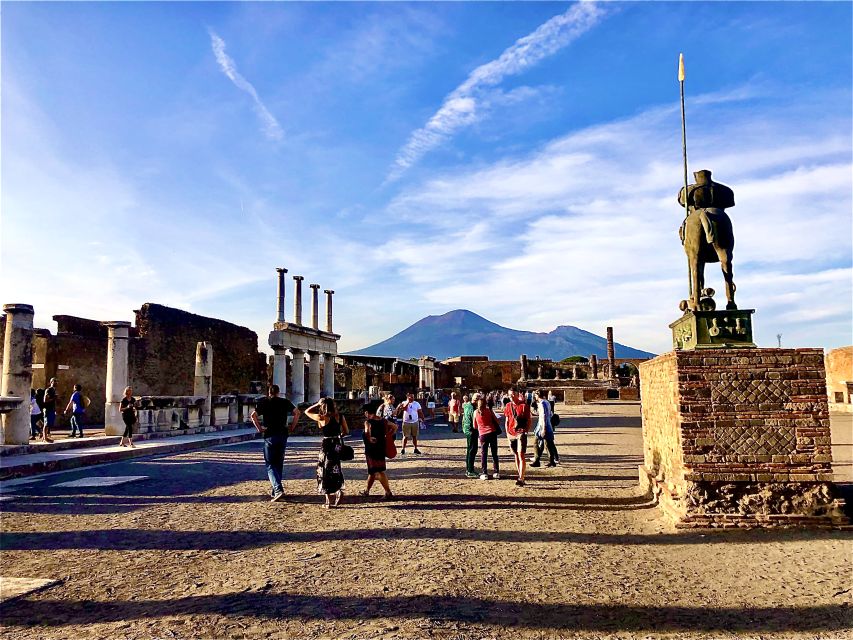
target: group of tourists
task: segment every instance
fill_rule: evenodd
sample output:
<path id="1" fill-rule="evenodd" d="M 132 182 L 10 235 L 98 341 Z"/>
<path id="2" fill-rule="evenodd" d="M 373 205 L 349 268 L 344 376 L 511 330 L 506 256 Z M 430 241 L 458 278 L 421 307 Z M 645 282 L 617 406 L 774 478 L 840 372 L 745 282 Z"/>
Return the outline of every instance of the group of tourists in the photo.
<path id="1" fill-rule="evenodd" d="M 559 465 L 559 454 L 554 441 L 554 427 L 558 420 L 553 411 L 554 398 L 541 390 L 533 391 L 528 398 L 517 389 L 511 388 L 504 394 L 477 393 L 471 396 L 452 393 L 448 405 L 448 419 L 455 433 L 460 429 L 466 437 L 466 477 L 484 480 L 500 478 L 498 443 L 502 428 L 494 402 L 499 399 L 509 447 L 513 455 L 517 486 L 524 487 L 527 467 L 539 467 L 546 448 L 549 456 L 548 468 Z M 364 417 L 363 432 L 364 451 L 367 468 L 367 484 L 361 495 L 367 498 L 377 480 L 384 490 L 383 501 L 394 498 L 387 475 L 387 459 L 397 457 L 396 436 L 399 421 L 402 428 L 402 444 L 399 454 L 405 456 L 407 444 L 411 439 L 414 454 L 419 455 L 418 435 L 425 418 L 422 407 L 411 392 L 398 406 L 392 394 L 365 404 L 362 409 Z M 330 509 L 339 505 L 343 496 L 344 482 L 342 463 L 354 459 L 354 451 L 343 439 L 351 430 L 332 398 L 323 398 L 305 410 L 305 416 L 316 423 L 322 436 L 316 471 L 317 492 L 325 497 L 324 508 Z M 264 458 L 271 487 L 271 500 L 276 503 L 285 497 L 282 481 L 285 450 L 289 434 L 288 419 L 298 423 L 301 412 L 292 402 L 280 396 L 279 385 L 270 385 L 268 397 L 261 399 L 249 418 L 264 440 Z M 528 465 L 526 457 L 530 429 L 536 439 L 533 461 Z M 490 452 L 494 472 L 489 475 L 488 460 Z M 480 471 L 475 470 L 478 451 L 480 455 Z"/>

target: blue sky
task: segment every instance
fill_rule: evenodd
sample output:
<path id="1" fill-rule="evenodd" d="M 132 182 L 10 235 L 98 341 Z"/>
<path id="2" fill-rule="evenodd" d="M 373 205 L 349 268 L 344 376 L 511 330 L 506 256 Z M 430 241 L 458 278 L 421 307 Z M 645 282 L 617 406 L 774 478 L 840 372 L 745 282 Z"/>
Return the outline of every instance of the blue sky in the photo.
<path id="1" fill-rule="evenodd" d="M 677 56 L 686 53 L 690 171 L 706 168 L 735 190 L 735 276 L 741 308 L 755 308 L 759 345 L 773 347 L 780 332 L 785 346 L 838 346 L 852 343 L 853 188 L 851 3 L 611 3 L 2 3 L 2 222 L 0 288 L 4 302 L 33 303 L 38 326 L 54 327 L 51 315 L 70 314 L 99 319 L 129 319 L 142 302 L 158 302 L 251 327 L 264 347 L 275 313 L 275 266 L 335 290 L 335 325 L 344 351 L 378 342 L 424 316 L 464 307 L 512 328 L 543 331 L 568 323 L 600 334 L 611 324 L 620 342 L 661 353 L 670 347 L 669 329 L 687 285 L 685 260 L 676 232 L 683 215 L 675 200 L 682 178 Z M 709 264 L 705 279 L 722 293 L 720 269 Z"/>

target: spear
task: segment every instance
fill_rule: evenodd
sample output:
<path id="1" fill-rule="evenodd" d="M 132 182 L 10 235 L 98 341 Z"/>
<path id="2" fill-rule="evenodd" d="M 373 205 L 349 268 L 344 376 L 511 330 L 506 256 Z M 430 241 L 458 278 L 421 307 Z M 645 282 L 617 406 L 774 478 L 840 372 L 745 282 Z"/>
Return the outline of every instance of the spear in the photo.
<path id="1" fill-rule="evenodd" d="M 686 122 L 685 109 L 684 86 L 685 74 L 683 52 L 679 55 L 678 78 L 680 86 L 681 110 L 682 132 L 682 143 L 684 176 L 684 197 L 685 219 L 689 216 L 688 199 L 688 171 L 686 141 Z M 692 298 L 693 294 L 692 285 L 693 287 L 692 274 L 688 273 L 689 289 L 689 297 Z"/>

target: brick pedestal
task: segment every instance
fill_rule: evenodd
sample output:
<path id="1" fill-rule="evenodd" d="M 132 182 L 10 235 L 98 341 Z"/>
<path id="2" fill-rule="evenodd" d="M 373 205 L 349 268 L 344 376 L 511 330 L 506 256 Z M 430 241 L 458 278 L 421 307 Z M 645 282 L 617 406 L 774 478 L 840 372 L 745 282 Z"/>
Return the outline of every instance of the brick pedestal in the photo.
<path id="1" fill-rule="evenodd" d="M 734 527 L 831 526 L 847 524 L 832 484 L 830 432 L 823 354 L 821 349 L 708 349 L 700 351 L 672 351 L 640 365 L 644 452 L 644 465 L 640 467 L 640 482 L 680 527 Z"/>

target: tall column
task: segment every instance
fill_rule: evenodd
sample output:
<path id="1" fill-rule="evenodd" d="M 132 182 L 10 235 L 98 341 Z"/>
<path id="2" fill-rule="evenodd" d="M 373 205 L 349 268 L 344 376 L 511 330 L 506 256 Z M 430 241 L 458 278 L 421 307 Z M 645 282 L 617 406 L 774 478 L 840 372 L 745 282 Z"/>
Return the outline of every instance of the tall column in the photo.
<path id="1" fill-rule="evenodd" d="M 611 378 L 615 377 L 615 352 L 613 334 L 613 328 L 608 326 L 606 330 L 607 340 L 607 351 L 609 374 Z"/>
<path id="2" fill-rule="evenodd" d="M 212 409 L 212 389 L 213 355 L 212 344 L 209 342 L 198 342 L 197 347 L 195 365 L 194 396 L 202 396 L 204 400 L 201 413 L 201 425 L 204 426 L 214 424 Z"/>
<path id="3" fill-rule="evenodd" d="M 522 381 L 526 380 L 527 376 L 527 356 L 524 354 L 520 355 L 521 373 L 520 380 Z"/>
<path id="4" fill-rule="evenodd" d="M 309 285 L 312 290 L 312 327 L 315 329 L 319 329 L 319 292 L 320 284 L 311 284 Z"/>
<path id="5" fill-rule="evenodd" d="M 284 268 L 276 268 L 278 275 L 278 285 L 277 308 L 277 322 L 281 323 L 285 323 L 285 274 L 289 271 Z"/>
<path id="6" fill-rule="evenodd" d="M 334 354 L 327 353 L 323 355 L 323 375 L 322 396 L 334 398 L 335 384 L 335 358 Z"/>
<path id="7" fill-rule="evenodd" d="M 326 331 L 332 334 L 333 330 L 333 310 L 332 297 L 335 292 L 332 290 L 323 290 L 326 295 Z"/>
<path id="8" fill-rule="evenodd" d="M 302 282 L 305 278 L 302 276 L 293 276 L 293 280 L 295 281 L 294 308 L 294 324 L 301 326 L 302 324 Z"/>
<path id="9" fill-rule="evenodd" d="M 596 354 L 591 354 L 589 359 L 591 368 L 591 379 L 598 379 L 598 359 Z"/>
<path id="10" fill-rule="evenodd" d="M 12 445 L 28 444 L 30 433 L 30 391 L 32 387 L 32 349 L 34 308 L 27 304 L 7 304 L 2 308 L 6 314 L 6 323 L 4 341 L 2 380 L 2 389 L 0 395 L 21 398 L 21 403 L 14 409 L 2 416 L 3 434 L 3 444 Z"/>
<path id="11" fill-rule="evenodd" d="M 315 403 L 320 399 L 321 387 L 320 360 L 320 352 L 311 351 L 309 354 L 309 370 L 308 393 L 308 402 Z"/>
<path id="12" fill-rule="evenodd" d="M 297 349 L 291 349 L 292 355 L 292 371 L 291 378 L 292 382 L 291 401 L 297 405 L 305 401 L 304 384 L 304 359 L 305 351 Z"/>
<path id="13" fill-rule="evenodd" d="M 120 411 L 120 404 L 124 394 L 124 390 L 128 385 L 128 354 L 130 322 L 124 321 L 111 321 L 102 323 L 108 330 L 108 342 L 105 399 L 105 435 L 122 435 L 124 431 L 124 425 Z"/>
<path id="14" fill-rule="evenodd" d="M 278 385 L 282 397 L 286 396 L 287 376 L 287 356 L 284 348 L 279 347 L 274 349 L 273 364 L 273 384 Z"/>

